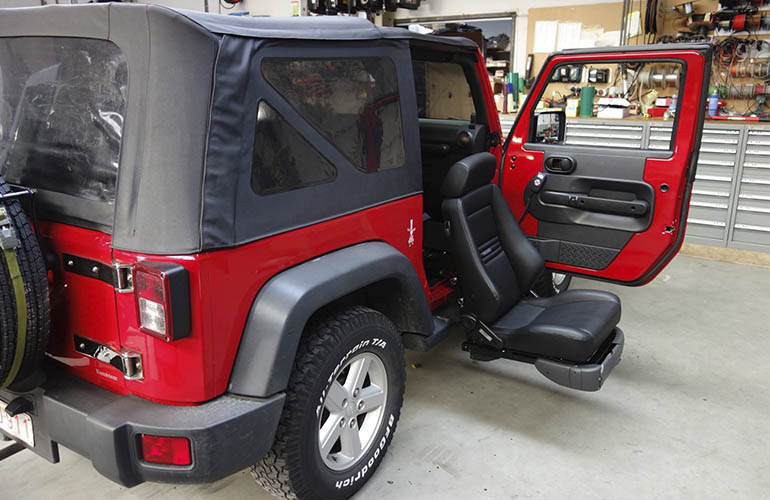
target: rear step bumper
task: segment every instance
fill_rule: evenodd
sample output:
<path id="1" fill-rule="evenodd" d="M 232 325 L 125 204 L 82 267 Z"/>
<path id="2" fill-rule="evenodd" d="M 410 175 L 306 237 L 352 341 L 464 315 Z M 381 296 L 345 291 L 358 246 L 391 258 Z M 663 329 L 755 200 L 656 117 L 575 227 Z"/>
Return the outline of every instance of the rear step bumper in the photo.
<path id="1" fill-rule="evenodd" d="M 58 443 L 90 459 L 97 470 L 109 479 L 128 487 L 147 481 L 183 483 L 201 483 L 215 481 L 254 464 L 265 455 L 272 445 L 285 398 L 284 393 L 265 399 L 246 398 L 227 394 L 198 406 L 173 406 L 158 404 L 131 396 L 122 396 L 85 382 L 69 374 L 57 370 L 49 373 L 48 382 L 31 393 L 22 395 L 32 401 L 33 408 L 30 412 L 36 441 L 33 450 L 52 461 L 58 461 Z M 168 466 L 144 462 L 141 457 L 140 434 L 187 437 L 191 441 L 193 465 L 188 466 Z M 9 402 L 20 395 L 1 390 L 0 399 Z"/>
<path id="2" fill-rule="evenodd" d="M 624 333 L 616 327 L 614 333 L 614 338 L 606 348 L 605 353 L 597 363 L 585 364 L 575 364 L 541 358 L 537 359 L 534 363 L 537 370 L 547 378 L 558 384 L 574 389 L 586 391 L 598 391 L 611 372 L 620 361 L 624 345 Z"/>

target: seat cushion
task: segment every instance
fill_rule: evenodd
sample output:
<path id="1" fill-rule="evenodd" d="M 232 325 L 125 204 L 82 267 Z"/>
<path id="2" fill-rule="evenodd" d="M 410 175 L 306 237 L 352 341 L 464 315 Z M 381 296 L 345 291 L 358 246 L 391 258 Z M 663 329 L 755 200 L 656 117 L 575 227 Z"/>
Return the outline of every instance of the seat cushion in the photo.
<path id="1" fill-rule="evenodd" d="M 534 355 L 578 362 L 587 362 L 610 336 L 621 318 L 621 307 L 618 297 L 608 292 L 592 290 L 570 290 L 552 297 L 524 300 L 520 302 L 490 327 L 503 341 L 505 348 Z"/>

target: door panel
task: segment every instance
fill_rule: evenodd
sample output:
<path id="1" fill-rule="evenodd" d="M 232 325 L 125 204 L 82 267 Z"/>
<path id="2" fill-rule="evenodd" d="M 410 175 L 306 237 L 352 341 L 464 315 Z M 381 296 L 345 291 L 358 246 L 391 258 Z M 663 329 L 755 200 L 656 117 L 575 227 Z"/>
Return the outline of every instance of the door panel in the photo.
<path id="1" fill-rule="evenodd" d="M 543 151 L 545 169 L 548 173 L 547 182 L 540 193 L 529 201 L 529 213 L 540 221 L 544 221 L 634 232 L 639 232 L 648 228 L 652 220 L 652 208 L 654 204 L 655 194 L 651 186 L 643 181 L 647 153 L 641 151 L 619 152 L 609 152 L 604 148 L 570 146 L 567 153 L 561 145 L 531 144 L 529 149 Z M 569 173 L 561 173 L 548 166 L 555 163 L 555 159 L 570 158 L 573 170 Z M 651 156 L 667 156 L 668 152 L 653 152 Z M 528 200 L 532 193 L 525 193 Z"/>
<path id="2" fill-rule="evenodd" d="M 631 285 L 644 284 L 653 278 L 677 252 L 683 240 L 689 199 L 696 166 L 710 69 L 711 49 L 708 45 L 692 44 L 672 50 L 662 50 L 656 47 L 631 47 L 564 52 L 552 55 L 546 62 L 511 131 L 500 174 L 502 192 L 517 218 L 527 211 L 521 226 L 544 256 L 550 269 Z M 565 64 L 588 67 L 594 63 L 621 68 L 634 67 L 641 74 L 646 65 L 675 64 L 682 68 L 678 75 L 678 109 L 673 124 L 673 139 L 670 150 L 666 142 L 651 144 L 648 149 L 621 147 L 609 140 L 590 137 L 590 145 L 566 143 L 563 136 L 557 143 L 534 143 L 535 106 L 544 94 L 554 70 Z M 534 189 L 530 181 L 540 172 L 546 172 L 545 184 Z M 634 125 L 643 128 L 645 123 L 617 119 L 618 126 Z"/>

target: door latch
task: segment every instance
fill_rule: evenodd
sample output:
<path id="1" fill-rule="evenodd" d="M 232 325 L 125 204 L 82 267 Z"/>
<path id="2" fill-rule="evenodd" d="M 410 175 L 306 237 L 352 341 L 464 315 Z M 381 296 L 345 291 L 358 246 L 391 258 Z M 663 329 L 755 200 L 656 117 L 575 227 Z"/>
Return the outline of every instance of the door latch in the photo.
<path id="1" fill-rule="evenodd" d="M 117 351 L 106 345 L 78 335 L 73 336 L 75 351 L 102 362 L 108 364 L 121 372 L 126 380 L 139 380 L 143 379 L 143 371 L 141 357 L 139 353 L 132 351 Z"/>

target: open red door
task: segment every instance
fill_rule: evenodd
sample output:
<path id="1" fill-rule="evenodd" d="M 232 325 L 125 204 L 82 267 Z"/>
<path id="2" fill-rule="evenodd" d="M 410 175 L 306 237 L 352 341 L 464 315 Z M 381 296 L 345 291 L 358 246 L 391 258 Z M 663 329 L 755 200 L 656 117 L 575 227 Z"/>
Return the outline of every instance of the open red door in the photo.
<path id="1" fill-rule="evenodd" d="M 674 46 L 649 46 L 572 50 L 556 53 L 548 58 L 517 118 L 507 142 L 500 174 L 502 192 L 517 218 L 526 212 L 520 224 L 544 256 L 550 269 L 631 285 L 642 285 L 654 278 L 677 253 L 683 241 L 706 104 L 712 52 L 708 44 L 682 44 Z M 666 117 L 673 125 L 669 147 L 649 147 L 649 120 L 639 116 L 628 116 L 628 103 L 649 107 L 670 102 L 675 94 L 677 99 Z M 583 87 L 582 116 L 599 114 L 597 118 L 582 118 L 580 129 L 567 122 L 563 111 L 554 112 L 544 108 L 545 103 L 576 104 L 567 100 L 576 87 Z M 585 87 L 593 87 L 598 94 L 609 96 L 595 99 L 596 111 L 591 110 L 591 90 Z M 593 136 L 592 130 L 603 132 L 604 140 Z"/>

